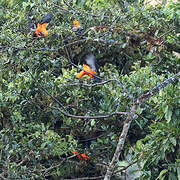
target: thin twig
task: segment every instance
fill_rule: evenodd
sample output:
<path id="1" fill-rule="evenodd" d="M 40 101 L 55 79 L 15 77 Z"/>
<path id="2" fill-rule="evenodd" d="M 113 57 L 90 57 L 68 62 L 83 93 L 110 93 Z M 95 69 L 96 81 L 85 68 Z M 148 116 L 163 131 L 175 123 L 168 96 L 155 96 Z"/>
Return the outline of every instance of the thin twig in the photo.
<path id="1" fill-rule="evenodd" d="M 119 170 L 116 171 L 112 174 L 116 174 L 125 170 L 128 169 L 128 168 L 138 162 L 137 161 L 137 160 L 133 162 Z"/>
<path id="2" fill-rule="evenodd" d="M 64 107 L 64 106 L 58 99 L 48 92 L 48 90 L 47 90 L 35 79 L 33 75 L 29 72 L 29 73 L 33 79 L 34 79 L 36 83 L 40 88 L 42 90 L 49 96 L 57 103 L 59 104 L 61 108 L 53 107 L 49 107 L 55 109 L 59 111 L 64 115 L 68 117 L 70 117 L 80 119 L 93 119 L 106 118 L 116 115 L 128 115 L 128 113 L 126 112 L 115 112 L 107 114 L 101 114 L 93 116 L 87 116 L 73 115 L 68 112 L 67 111 Z M 60 109 L 62 108 L 65 110 Z"/>
<path id="3" fill-rule="evenodd" d="M 66 179 L 62 179 L 65 180 L 90 180 L 103 179 L 105 177 L 103 176 L 100 176 L 96 177 L 84 177 L 80 178 Z"/>
<path id="4" fill-rule="evenodd" d="M 65 110 L 64 105 L 56 98 L 52 95 L 39 83 L 30 72 L 28 72 L 33 79 L 40 88 L 48 95 L 57 103 Z M 64 110 L 63 112 L 65 113 Z"/>
<path id="5" fill-rule="evenodd" d="M 59 108 L 55 107 L 51 107 L 49 108 L 55 109 L 59 111 L 66 116 L 69 117 L 80 119 L 94 119 L 107 118 L 117 115 L 128 115 L 128 112 L 115 112 L 107 114 L 101 114 L 93 116 L 85 116 L 75 115 L 68 113 L 67 113 L 63 111 Z"/>
<path id="6" fill-rule="evenodd" d="M 69 157 L 64 159 L 58 164 L 54 166 L 52 166 L 46 169 L 41 170 L 41 172 L 46 172 L 43 174 L 47 174 L 47 172 L 51 170 L 61 166 L 65 161 L 73 158 L 77 156 L 76 154 L 74 155 L 73 155 Z"/>

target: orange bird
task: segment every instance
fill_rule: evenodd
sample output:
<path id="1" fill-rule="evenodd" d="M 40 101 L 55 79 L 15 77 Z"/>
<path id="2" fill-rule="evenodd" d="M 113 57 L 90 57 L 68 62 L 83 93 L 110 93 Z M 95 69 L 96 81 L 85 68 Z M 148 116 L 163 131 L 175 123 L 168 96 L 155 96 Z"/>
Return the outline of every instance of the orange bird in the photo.
<path id="1" fill-rule="evenodd" d="M 73 22 L 74 26 L 72 30 L 77 33 L 80 34 L 82 34 L 82 31 L 83 29 L 80 25 L 79 21 L 76 19 L 74 19 Z"/>
<path id="2" fill-rule="evenodd" d="M 37 26 L 35 33 L 37 37 L 46 36 L 48 35 L 48 33 L 46 29 L 47 24 L 50 22 L 53 16 L 53 15 L 48 13 L 44 19 L 43 18 L 42 24 L 38 23 Z"/>
<path id="3" fill-rule="evenodd" d="M 78 28 L 80 25 L 79 21 L 76 19 L 75 20 L 74 18 L 73 23 L 75 27 L 77 31 L 78 29 Z"/>
<path id="4" fill-rule="evenodd" d="M 82 161 L 85 160 L 85 161 L 89 159 L 89 156 L 86 155 L 86 153 L 80 154 L 78 152 L 74 152 L 72 153 L 77 154 L 78 159 Z"/>
<path id="5" fill-rule="evenodd" d="M 95 77 L 93 76 L 94 75 L 92 74 L 97 75 L 97 69 L 96 60 L 93 54 L 89 54 L 91 55 L 88 55 L 85 61 L 86 61 L 86 64 L 83 64 L 83 69 L 79 74 L 78 72 L 77 78 L 79 79 L 83 77 L 84 75 L 88 75 L 89 76 L 88 79 Z"/>
<path id="6" fill-rule="evenodd" d="M 35 33 L 37 37 L 46 36 L 48 35 L 48 33 L 46 29 L 47 23 L 42 24 L 42 26 L 39 22 L 37 25 L 37 28 Z"/>

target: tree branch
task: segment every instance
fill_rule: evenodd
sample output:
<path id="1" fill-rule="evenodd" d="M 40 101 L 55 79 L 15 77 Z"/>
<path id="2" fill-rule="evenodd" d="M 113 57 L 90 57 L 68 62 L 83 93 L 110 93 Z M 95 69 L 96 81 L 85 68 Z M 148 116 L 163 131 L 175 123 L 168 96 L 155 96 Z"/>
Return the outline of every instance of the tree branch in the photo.
<path id="1" fill-rule="evenodd" d="M 49 96 L 53 99 L 53 101 L 57 103 L 61 108 L 53 107 L 49 107 L 55 109 L 59 111 L 64 115 L 68 117 L 70 117 L 80 119 L 95 119 L 106 118 L 116 115 L 128 115 L 128 112 L 114 112 L 107 114 L 101 114 L 93 116 L 87 116 L 73 115 L 71 114 L 67 111 L 66 110 L 64 107 L 64 105 L 55 97 L 50 93 L 49 93 L 47 89 L 46 89 L 35 79 L 33 75 L 29 72 L 30 75 L 42 91 L 43 91 Z"/>
<path id="2" fill-rule="evenodd" d="M 0 174 L 0 178 L 2 178 L 2 180 L 9 180 L 6 178 L 1 174 Z"/>
<path id="3" fill-rule="evenodd" d="M 41 170 L 41 172 L 46 172 L 44 173 L 46 176 L 47 172 L 49 172 L 51 170 L 61 166 L 65 161 L 75 157 L 78 155 L 75 155 L 77 154 L 73 155 L 69 157 L 64 159 L 58 164 L 50 167 L 46 169 Z"/>
<path id="4" fill-rule="evenodd" d="M 57 110 L 58 110 L 64 115 L 68 117 L 70 117 L 80 119 L 95 119 L 106 118 L 116 115 L 128 115 L 128 112 L 115 112 L 107 114 L 101 114 L 93 116 L 85 116 L 75 115 L 68 113 L 65 112 L 59 108 L 54 107 L 50 107 Z"/>
<path id="5" fill-rule="evenodd" d="M 127 118 L 126 119 L 124 123 L 123 129 L 119 138 L 119 140 L 113 157 L 112 160 L 109 165 L 107 169 L 106 176 L 105 174 L 104 180 L 110 180 L 112 175 L 113 175 L 114 168 L 116 164 L 117 163 L 121 152 L 124 146 L 124 145 L 128 131 L 129 131 L 130 125 L 134 118 L 134 116 L 138 108 L 144 101 L 153 96 L 166 86 L 171 83 L 175 80 L 179 78 L 180 72 L 178 72 L 178 73 L 168 79 L 157 86 L 155 87 L 151 90 L 146 93 L 145 93 L 139 97 L 135 100 L 133 106 L 132 106 Z"/>
<path id="6" fill-rule="evenodd" d="M 84 177 L 80 178 L 68 179 L 62 179 L 65 180 L 90 180 L 103 179 L 104 176 L 99 176 L 97 177 Z"/>

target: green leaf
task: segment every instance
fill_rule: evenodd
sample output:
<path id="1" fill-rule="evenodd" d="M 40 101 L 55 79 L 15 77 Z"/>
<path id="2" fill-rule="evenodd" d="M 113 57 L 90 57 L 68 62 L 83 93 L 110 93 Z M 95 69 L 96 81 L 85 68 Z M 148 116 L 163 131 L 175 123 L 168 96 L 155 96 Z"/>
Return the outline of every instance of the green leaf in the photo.
<path id="1" fill-rule="evenodd" d="M 170 137 L 170 141 L 175 147 L 177 143 L 176 138 L 172 137 L 171 139 Z"/>
<path id="2" fill-rule="evenodd" d="M 172 114 L 172 110 L 168 108 L 168 109 L 165 115 L 165 118 L 167 121 L 168 124 L 171 120 Z"/>
<path id="3" fill-rule="evenodd" d="M 168 172 L 168 169 L 165 169 L 161 171 L 159 175 L 156 179 L 156 180 L 160 179 L 160 180 L 164 179 L 163 176 L 165 174 Z"/>
<path id="4" fill-rule="evenodd" d="M 46 143 L 41 144 L 41 149 L 43 149 L 46 145 L 48 143 L 44 142 Z"/>
<path id="5" fill-rule="evenodd" d="M 143 147 L 143 144 L 141 140 L 138 140 L 136 144 L 136 147 L 138 151 L 141 151 Z"/>
<path id="6" fill-rule="evenodd" d="M 91 121 L 91 126 L 94 126 L 95 124 L 95 120 L 93 118 Z"/>
<path id="7" fill-rule="evenodd" d="M 21 44 L 23 48 L 24 46 L 25 48 L 26 43 L 24 40 Z"/>
<path id="8" fill-rule="evenodd" d="M 0 10 L 0 16 L 4 15 L 3 14 L 3 11 Z"/>
<path id="9" fill-rule="evenodd" d="M 180 180 L 180 166 L 179 168 L 178 166 L 177 171 L 178 180 Z"/>

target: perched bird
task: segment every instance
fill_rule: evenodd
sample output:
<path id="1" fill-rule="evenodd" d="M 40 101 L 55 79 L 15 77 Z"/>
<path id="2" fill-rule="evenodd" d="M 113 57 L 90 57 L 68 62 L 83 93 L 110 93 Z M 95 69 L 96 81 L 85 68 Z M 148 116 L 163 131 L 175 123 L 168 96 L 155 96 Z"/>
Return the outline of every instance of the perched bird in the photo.
<path id="1" fill-rule="evenodd" d="M 46 29 L 47 24 L 50 22 L 53 16 L 53 15 L 48 13 L 44 19 L 43 18 L 42 24 L 38 23 L 37 26 L 35 33 L 37 37 L 46 36 L 48 35 L 48 33 Z"/>
<path id="2" fill-rule="evenodd" d="M 96 77 L 92 75 L 97 75 L 98 68 L 96 63 L 96 59 L 94 55 L 93 54 L 89 54 L 85 60 L 86 62 L 86 64 L 83 64 L 83 69 L 79 74 L 78 72 L 77 78 L 79 79 L 83 77 L 84 75 L 88 75 L 89 76 L 88 79 L 93 78 L 96 80 L 100 80 Z"/>
<path id="3" fill-rule="evenodd" d="M 83 29 L 80 25 L 79 21 L 78 20 L 74 18 L 73 22 L 74 26 L 72 30 L 74 31 L 72 32 L 75 32 L 79 34 L 82 34 Z"/>
<path id="4" fill-rule="evenodd" d="M 78 159 L 82 161 L 85 160 L 86 162 L 89 158 L 90 157 L 86 155 L 86 152 L 82 154 L 77 153 L 79 152 L 74 152 L 72 153 L 77 154 Z"/>

